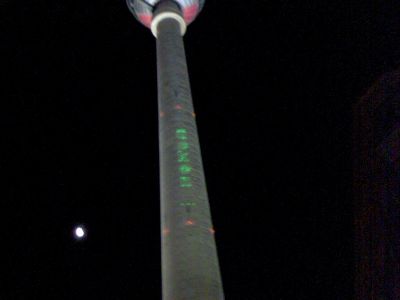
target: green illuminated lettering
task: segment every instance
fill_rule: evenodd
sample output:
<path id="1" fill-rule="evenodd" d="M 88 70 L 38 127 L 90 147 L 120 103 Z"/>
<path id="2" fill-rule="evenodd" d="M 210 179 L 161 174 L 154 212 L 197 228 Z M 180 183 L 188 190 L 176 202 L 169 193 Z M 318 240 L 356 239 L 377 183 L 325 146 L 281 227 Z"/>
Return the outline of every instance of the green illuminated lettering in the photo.
<path id="1" fill-rule="evenodd" d="M 187 150 L 189 149 L 189 143 L 186 142 L 187 138 L 188 140 L 187 134 L 187 130 L 184 128 L 177 128 L 175 132 L 176 136 L 179 141 L 177 144 L 177 161 L 180 163 L 185 163 L 189 162 L 189 154 Z M 179 177 L 180 187 L 190 187 L 192 186 L 190 177 L 186 176 L 181 176 Z M 187 175 L 191 172 L 192 168 L 189 165 L 183 164 L 179 166 L 179 170 L 181 174 L 186 175 Z"/>
<path id="2" fill-rule="evenodd" d="M 179 166 L 179 169 L 181 173 L 186 174 L 190 173 L 192 169 L 189 165 L 183 165 Z"/>
<path id="3" fill-rule="evenodd" d="M 176 129 L 176 137 L 180 140 L 186 140 L 187 138 L 187 130 L 183 128 L 180 128 Z"/>
<path id="4" fill-rule="evenodd" d="M 179 206 L 193 206 L 197 205 L 193 202 L 184 202 L 179 204 L 181 205 Z"/>
<path id="5" fill-rule="evenodd" d="M 178 134 L 176 135 L 178 139 L 182 140 L 186 140 L 187 138 L 186 134 Z"/>
<path id="6" fill-rule="evenodd" d="M 182 183 L 186 183 L 190 182 L 190 177 L 186 176 L 181 176 L 179 177 L 180 179 L 181 184 Z"/>
<path id="7" fill-rule="evenodd" d="M 178 162 L 182 163 L 183 162 L 189 162 L 188 153 L 186 152 L 178 151 Z"/>
<path id="8" fill-rule="evenodd" d="M 177 130 L 176 128 L 176 133 L 186 134 L 187 132 L 188 131 L 184 128 L 178 128 Z"/>
<path id="9" fill-rule="evenodd" d="M 189 144 L 186 142 L 179 142 L 178 145 L 178 149 L 181 150 L 188 150 L 189 148 Z"/>
<path id="10" fill-rule="evenodd" d="M 186 176 L 181 176 L 179 177 L 180 181 L 180 187 L 190 187 L 192 186 L 190 177 Z"/>
<path id="11" fill-rule="evenodd" d="M 192 187 L 192 184 L 190 183 L 182 183 L 181 182 L 180 187 Z"/>

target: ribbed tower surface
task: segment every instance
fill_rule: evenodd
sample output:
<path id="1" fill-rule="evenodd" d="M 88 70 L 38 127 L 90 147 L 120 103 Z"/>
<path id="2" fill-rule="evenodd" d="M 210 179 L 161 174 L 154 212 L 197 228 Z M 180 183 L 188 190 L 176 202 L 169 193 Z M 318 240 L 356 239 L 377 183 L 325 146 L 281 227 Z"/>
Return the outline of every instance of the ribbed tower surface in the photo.
<path id="1" fill-rule="evenodd" d="M 196 1 L 176 1 L 169 0 L 151 4 L 156 8 L 152 11 L 150 27 L 157 38 L 158 103 L 159 115 L 159 143 L 161 209 L 162 291 L 164 300 L 224 300 L 222 284 L 206 186 L 191 93 L 188 73 L 182 36 L 188 23 L 182 15 L 186 8 L 181 3 L 195 5 L 199 8 L 195 13 L 197 15 L 203 3 Z M 128 0 L 128 5 L 135 7 L 135 1 Z M 141 20 L 139 13 L 135 11 L 137 17 Z"/>

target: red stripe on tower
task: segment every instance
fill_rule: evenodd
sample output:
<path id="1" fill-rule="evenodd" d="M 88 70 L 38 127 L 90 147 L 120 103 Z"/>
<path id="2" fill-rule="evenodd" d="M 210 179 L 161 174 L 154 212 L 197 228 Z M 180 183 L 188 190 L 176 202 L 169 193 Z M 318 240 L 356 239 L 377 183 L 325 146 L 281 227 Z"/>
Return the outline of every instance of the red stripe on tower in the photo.
<path id="1" fill-rule="evenodd" d="M 192 22 L 195 18 L 197 15 L 199 8 L 198 2 L 189 6 L 183 8 L 183 15 L 186 23 L 188 24 Z"/>
<path id="2" fill-rule="evenodd" d="M 152 15 L 150 14 L 137 14 L 138 18 L 142 24 L 149 28 L 151 27 L 152 17 Z"/>

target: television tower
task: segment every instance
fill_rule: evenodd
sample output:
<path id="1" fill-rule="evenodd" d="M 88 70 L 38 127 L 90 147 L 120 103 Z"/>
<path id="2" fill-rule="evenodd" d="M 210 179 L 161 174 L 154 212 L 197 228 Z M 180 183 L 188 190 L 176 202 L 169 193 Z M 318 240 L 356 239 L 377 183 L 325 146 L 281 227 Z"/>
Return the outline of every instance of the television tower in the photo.
<path id="1" fill-rule="evenodd" d="M 204 4 L 204 0 L 127 0 L 128 7 L 137 19 L 144 25 L 150 28 L 157 41 L 158 104 L 159 116 L 159 139 L 161 218 L 162 292 L 164 300 L 224 300 L 222 284 L 206 187 L 191 94 L 189 79 L 182 36 L 184 35 L 187 25 L 195 19 Z"/>

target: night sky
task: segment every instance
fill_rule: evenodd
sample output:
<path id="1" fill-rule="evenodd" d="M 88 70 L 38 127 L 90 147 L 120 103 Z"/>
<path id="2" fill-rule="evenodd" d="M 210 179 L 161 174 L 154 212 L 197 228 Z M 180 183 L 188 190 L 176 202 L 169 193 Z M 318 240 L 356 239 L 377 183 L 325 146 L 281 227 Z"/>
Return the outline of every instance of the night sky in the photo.
<path id="1" fill-rule="evenodd" d="M 207 0 L 203 11 L 188 29 L 185 40 L 190 77 L 223 281 L 227 300 L 353 299 L 352 165 L 351 146 L 352 105 L 382 73 L 392 70 L 400 61 L 400 8 L 397 1 L 320 1 Z M 151 33 L 134 19 L 123 0 L 74 1 L 38 0 L 34 1 L 0 1 L 0 10 L 1 122 L 0 170 L 3 176 L 0 198 L 1 220 L 0 299 L 161 299 L 161 289 L 156 60 L 155 42 Z M 76 225 L 85 225 L 87 236 L 82 240 L 74 239 L 73 230 Z"/>

